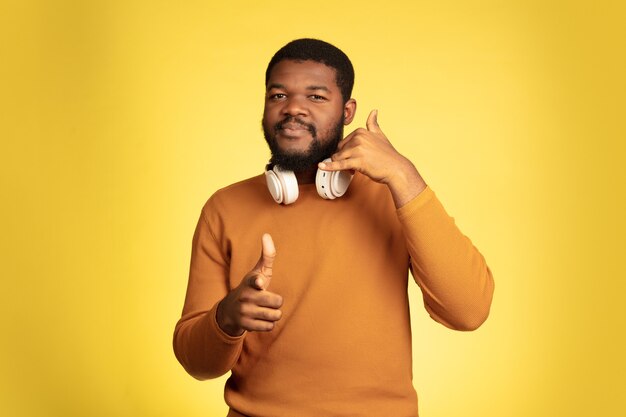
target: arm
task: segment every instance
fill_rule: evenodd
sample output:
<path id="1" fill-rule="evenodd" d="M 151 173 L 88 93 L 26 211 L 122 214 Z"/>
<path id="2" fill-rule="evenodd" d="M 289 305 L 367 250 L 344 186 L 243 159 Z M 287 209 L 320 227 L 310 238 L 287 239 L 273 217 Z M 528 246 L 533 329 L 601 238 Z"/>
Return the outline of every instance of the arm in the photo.
<path id="1" fill-rule="evenodd" d="M 492 300 L 494 285 L 492 274 L 483 257 L 468 238 L 464 236 L 455 224 L 454 219 L 448 215 L 432 190 L 428 186 L 424 191 L 397 211 L 399 219 L 403 227 L 410 256 L 412 273 L 422 291 L 425 307 L 433 319 L 452 329 L 461 330 L 473 330 L 479 327 L 487 318 Z"/>
<path id="2" fill-rule="evenodd" d="M 434 194 L 426 184 L 413 164 L 395 150 L 380 128 L 377 121 L 377 111 L 371 111 L 367 121 L 367 129 L 357 129 L 345 138 L 340 144 L 330 163 L 320 164 L 322 170 L 357 170 L 375 181 L 386 184 L 390 189 L 406 238 L 413 274 L 423 293 L 425 307 L 433 319 L 451 328 L 459 330 L 473 330 L 480 326 L 487 317 L 491 303 L 494 285 L 492 275 L 483 258 L 468 238 L 461 233 Z"/>
<path id="3" fill-rule="evenodd" d="M 210 230 L 209 223 L 203 209 L 194 232 L 188 285 L 182 316 L 176 325 L 174 333 L 173 344 L 175 355 L 187 372 L 199 380 L 218 377 L 229 371 L 237 360 L 243 344 L 243 336 L 232 337 L 220 329 L 216 322 L 217 303 L 228 294 L 228 274 L 229 266 Z"/>
<path id="4" fill-rule="evenodd" d="M 245 331 L 268 331 L 272 329 L 274 321 L 279 320 L 282 312 L 278 309 L 282 303 L 282 297 L 267 291 L 272 275 L 272 268 L 275 251 L 271 236 L 263 235 L 262 254 L 256 266 L 242 280 L 239 286 L 229 292 L 228 275 L 229 266 L 210 228 L 209 222 L 203 210 L 194 234 L 188 287 L 182 316 L 175 327 L 173 344 L 176 357 L 188 373 L 198 379 L 205 379 L 219 377 L 233 368 L 240 354 L 245 336 Z"/>

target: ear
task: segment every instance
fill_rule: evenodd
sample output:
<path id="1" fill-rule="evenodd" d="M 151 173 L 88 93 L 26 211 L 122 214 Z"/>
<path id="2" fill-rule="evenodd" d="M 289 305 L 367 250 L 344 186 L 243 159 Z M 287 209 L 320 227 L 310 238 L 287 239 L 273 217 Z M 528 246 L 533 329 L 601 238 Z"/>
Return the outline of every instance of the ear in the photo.
<path id="1" fill-rule="evenodd" d="M 356 100 L 351 98 L 345 103 L 344 108 L 344 125 L 349 125 L 352 121 L 355 115 L 357 105 Z"/>

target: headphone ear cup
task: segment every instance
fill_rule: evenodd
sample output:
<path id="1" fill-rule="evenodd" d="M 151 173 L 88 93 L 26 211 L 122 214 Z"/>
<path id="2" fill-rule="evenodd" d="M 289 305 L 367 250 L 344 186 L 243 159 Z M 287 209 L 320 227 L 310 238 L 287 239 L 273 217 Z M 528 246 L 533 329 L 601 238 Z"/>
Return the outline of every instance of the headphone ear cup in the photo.
<path id="1" fill-rule="evenodd" d="M 291 204 L 296 201 L 299 195 L 299 189 L 296 176 L 292 171 L 286 170 L 282 170 L 279 166 L 275 166 L 271 172 L 275 175 L 279 182 L 282 193 L 282 201 L 274 200 L 278 202 L 286 205 Z M 272 192 L 271 188 L 269 192 Z"/>
<path id="2" fill-rule="evenodd" d="M 348 171 L 327 171 L 319 169 L 318 168 L 316 176 L 316 186 L 318 194 L 325 199 L 334 199 L 343 196 L 347 190 L 351 182 L 353 175 Z M 322 162 L 330 162 L 331 158 L 327 158 Z"/>
<path id="3" fill-rule="evenodd" d="M 276 203 L 281 204 L 284 198 L 282 186 L 280 180 L 276 174 L 273 170 L 265 171 L 266 182 L 268 189 L 274 200 Z"/>

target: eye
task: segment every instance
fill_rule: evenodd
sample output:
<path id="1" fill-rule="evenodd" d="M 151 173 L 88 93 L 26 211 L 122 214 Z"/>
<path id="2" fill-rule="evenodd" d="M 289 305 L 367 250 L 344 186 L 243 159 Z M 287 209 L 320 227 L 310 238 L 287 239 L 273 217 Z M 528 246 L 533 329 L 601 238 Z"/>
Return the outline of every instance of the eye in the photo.
<path id="1" fill-rule="evenodd" d="M 274 94 L 270 94 L 268 98 L 271 100 L 278 100 L 282 99 L 286 97 L 286 95 L 282 93 L 276 93 Z"/>
<path id="2" fill-rule="evenodd" d="M 310 95 L 312 96 L 308 96 L 314 101 L 325 101 L 327 100 L 326 97 L 319 95 Z"/>

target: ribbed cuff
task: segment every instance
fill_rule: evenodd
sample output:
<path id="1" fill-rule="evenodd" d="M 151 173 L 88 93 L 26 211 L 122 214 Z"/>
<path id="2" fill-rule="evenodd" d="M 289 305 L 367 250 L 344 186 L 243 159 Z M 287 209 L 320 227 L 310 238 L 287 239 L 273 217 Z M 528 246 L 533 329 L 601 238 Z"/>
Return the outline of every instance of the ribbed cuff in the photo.
<path id="1" fill-rule="evenodd" d="M 437 198 L 431 188 L 427 184 L 426 188 L 415 197 L 403 206 L 396 210 L 399 218 L 402 221 L 413 216 L 416 212 L 421 210 L 425 206 L 426 206 Z"/>

